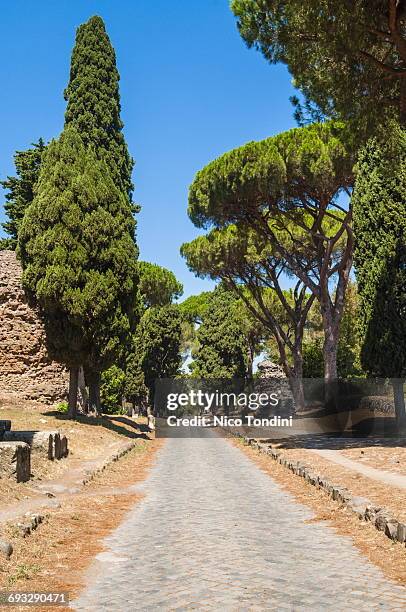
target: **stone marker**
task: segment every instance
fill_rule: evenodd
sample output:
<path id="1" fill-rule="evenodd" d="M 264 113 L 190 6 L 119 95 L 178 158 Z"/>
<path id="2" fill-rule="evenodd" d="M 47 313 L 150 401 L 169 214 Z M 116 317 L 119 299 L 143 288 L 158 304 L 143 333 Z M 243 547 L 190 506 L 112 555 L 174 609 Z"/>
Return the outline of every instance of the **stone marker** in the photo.
<path id="1" fill-rule="evenodd" d="M 406 540 L 406 526 L 404 523 L 400 523 L 400 521 L 397 526 L 397 537 L 396 539 L 400 542 L 405 542 Z"/>
<path id="2" fill-rule="evenodd" d="M 399 522 L 394 519 L 390 519 L 386 521 L 385 531 L 385 535 L 392 539 L 392 540 L 396 540 L 397 538 L 398 523 Z"/>
<path id="3" fill-rule="evenodd" d="M 29 445 L 23 442 L 2 441 L 0 444 L 0 478 L 12 478 L 17 480 L 17 482 L 25 482 L 30 479 L 31 469 L 31 450 Z"/>
<path id="4" fill-rule="evenodd" d="M 58 460 L 59 459 L 61 458 L 61 441 L 59 433 L 57 433 L 54 437 L 54 458 Z"/>
<path id="5" fill-rule="evenodd" d="M 380 531 L 385 531 L 386 525 L 390 518 L 382 509 L 380 512 L 378 512 L 375 518 L 375 524 L 376 528 Z"/>
<path id="6" fill-rule="evenodd" d="M 8 558 L 10 558 L 13 552 L 13 546 L 7 541 L 0 538 L 0 552 Z"/>
<path id="7" fill-rule="evenodd" d="M 61 439 L 61 443 L 60 447 L 61 451 L 61 458 L 67 457 L 69 453 L 68 446 L 68 440 L 66 436 L 62 436 Z"/>
<path id="8" fill-rule="evenodd" d="M 49 460 L 58 459 L 68 456 L 68 442 L 66 437 L 64 436 L 65 440 L 62 446 L 60 432 L 56 430 L 42 431 L 20 431 L 4 431 L 3 441 L 19 441 L 27 443 L 34 452 L 38 452 L 47 456 Z"/>
<path id="9" fill-rule="evenodd" d="M 9 431 L 11 428 L 11 420 L 0 420 L 0 437 L 3 435 L 4 431 Z"/>

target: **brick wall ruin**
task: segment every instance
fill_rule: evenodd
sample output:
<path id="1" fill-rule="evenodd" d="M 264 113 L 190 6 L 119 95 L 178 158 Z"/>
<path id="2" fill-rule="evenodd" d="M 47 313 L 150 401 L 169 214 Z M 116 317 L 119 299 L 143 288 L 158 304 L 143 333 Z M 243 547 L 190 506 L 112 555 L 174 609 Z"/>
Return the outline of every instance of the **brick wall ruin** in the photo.
<path id="1" fill-rule="evenodd" d="M 0 251 L 0 396 L 11 397 L 18 399 L 36 400 L 47 403 L 51 403 L 65 399 L 68 381 L 67 371 L 60 365 L 50 360 L 46 351 L 44 329 L 37 312 L 28 305 L 24 292 L 21 286 L 21 268 L 14 251 Z"/>

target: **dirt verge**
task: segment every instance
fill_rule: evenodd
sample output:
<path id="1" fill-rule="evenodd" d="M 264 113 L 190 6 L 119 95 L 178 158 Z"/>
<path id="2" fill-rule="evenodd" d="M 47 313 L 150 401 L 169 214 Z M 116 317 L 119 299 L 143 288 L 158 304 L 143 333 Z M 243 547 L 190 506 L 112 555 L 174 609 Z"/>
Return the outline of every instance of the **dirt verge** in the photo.
<path id="1" fill-rule="evenodd" d="M 268 474 L 287 491 L 291 493 L 301 503 L 311 507 L 315 515 L 313 521 L 328 521 L 338 533 L 351 538 L 355 546 L 372 562 L 379 567 L 388 578 L 400 584 L 406 584 L 406 546 L 390 541 L 383 533 L 378 531 L 370 524 L 359 520 L 343 506 L 332 500 L 322 491 L 305 482 L 305 480 L 293 474 L 270 457 L 259 452 L 246 445 L 239 439 L 229 438 L 229 441 L 241 450 L 263 471 Z"/>
<path id="2" fill-rule="evenodd" d="M 7 534 L 13 545 L 14 552 L 10 560 L 0 559 L 0 590 L 37 591 L 68 592 L 71 600 L 83 586 L 83 573 L 92 560 L 103 548 L 103 538 L 118 526 L 126 512 L 141 499 L 141 494 L 134 491 L 134 485 L 144 480 L 153 462 L 156 452 L 163 443 L 158 440 L 139 440 L 136 447 L 121 459 L 109 466 L 89 483 L 80 494 L 74 495 L 65 501 L 60 509 L 53 510 L 46 520 L 32 535 L 24 539 L 11 530 Z M 46 606 L 36 606 L 34 610 L 64 610 L 69 608 Z M 34 607 L 21 606 L 13 609 L 28 610 Z"/>
<path id="3" fill-rule="evenodd" d="M 135 420 L 119 415 L 104 416 L 99 418 L 91 417 L 79 417 L 74 421 L 67 419 L 66 415 L 59 413 L 48 406 L 33 402 L 26 402 L 22 404 L 15 404 L 2 401 L 0 405 L 0 419 L 11 419 L 13 430 L 59 430 L 68 437 L 69 445 L 69 457 L 56 461 L 49 461 L 44 454 L 37 452 L 32 452 L 31 463 L 32 478 L 28 482 L 20 483 L 10 479 L 1 479 L 0 511 L 14 505 L 19 501 L 28 500 L 37 494 L 35 490 L 37 485 L 42 485 L 48 481 L 64 478 L 65 473 L 99 457 L 103 457 L 113 453 L 125 442 L 134 439 L 147 439 L 146 419 L 139 419 Z"/>

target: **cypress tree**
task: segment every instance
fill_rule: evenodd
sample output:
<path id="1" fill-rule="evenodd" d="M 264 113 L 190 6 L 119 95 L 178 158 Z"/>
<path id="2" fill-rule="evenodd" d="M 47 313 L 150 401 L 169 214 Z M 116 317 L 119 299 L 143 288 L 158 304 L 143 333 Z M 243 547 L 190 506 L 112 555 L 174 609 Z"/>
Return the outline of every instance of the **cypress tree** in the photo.
<path id="1" fill-rule="evenodd" d="M 199 345 L 194 357 L 191 368 L 193 376 L 203 378 L 245 378 L 247 374 L 247 347 L 242 328 L 242 322 L 240 314 L 238 298 L 230 291 L 225 290 L 220 284 L 212 294 L 209 300 L 207 309 L 202 317 L 202 321 L 197 333 Z"/>
<path id="2" fill-rule="evenodd" d="M 70 369 L 69 411 L 71 416 L 75 416 L 79 365 L 90 365 L 100 371 L 105 365 L 113 362 L 122 344 L 131 332 L 135 311 L 137 268 L 133 218 L 127 196 L 115 185 L 105 162 L 98 159 L 92 147 L 85 145 L 79 133 L 72 126 L 65 129 L 58 141 L 52 141 L 44 154 L 35 198 L 27 210 L 20 228 L 18 253 L 23 265 L 23 284 L 29 295 L 40 307 L 44 318 L 50 355 Z"/>
<path id="3" fill-rule="evenodd" d="M 179 307 L 173 304 L 152 307 L 146 310 L 141 319 L 134 338 L 134 354 L 136 358 L 134 365 L 134 375 L 139 376 L 137 370 L 139 366 L 144 374 L 144 381 L 148 390 L 149 400 L 153 405 L 155 384 L 156 379 L 174 377 L 179 373 L 182 360 L 181 352 L 182 316 Z"/>
<path id="4" fill-rule="evenodd" d="M 80 134 L 85 147 L 91 146 L 98 159 L 105 163 L 116 187 L 125 197 L 133 213 L 138 211 L 138 207 L 132 203 L 132 194 L 133 186 L 131 176 L 134 163 L 129 154 L 122 130 L 123 126 L 120 116 L 119 74 L 117 69 L 115 52 L 108 37 L 103 20 L 98 16 L 93 16 L 77 29 L 75 45 L 72 53 L 69 82 L 64 94 L 67 104 L 65 119 L 65 126 L 73 126 Z M 116 334 L 116 324 L 106 320 L 105 325 L 101 325 L 98 335 L 99 343 L 93 345 L 95 350 L 90 354 L 85 369 L 86 380 L 88 384 L 91 408 L 100 411 L 100 373 L 111 365 L 111 360 L 102 358 L 105 343 L 117 345 L 116 361 L 123 362 L 123 350 L 130 340 L 123 344 L 122 338 Z M 139 254 L 132 249 L 135 258 Z"/>
<path id="5" fill-rule="evenodd" d="M 72 52 L 69 83 L 64 93 L 67 106 L 65 117 L 65 125 L 74 125 L 79 132 L 85 145 L 92 145 L 99 159 L 104 160 L 109 168 L 114 182 L 119 189 L 127 194 L 131 201 L 133 187 L 131 177 L 134 162 L 129 154 L 122 130 L 123 126 L 120 114 L 119 74 L 116 65 L 116 57 L 101 17 L 95 15 L 77 29 L 75 46 Z"/>
<path id="6" fill-rule="evenodd" d="M 354 227 L 356 238 L 355 261 L 360 299 L 359 316 L 362 341 L 361 358 L 363 367 L 372 375 L 392 379 L 397 420 L 400 428 L 406 427 L 404 392 L 404 380 L 406 376 L 406 356 L 404 348 L 406 343 L 406 146 L 406 131 L 398 126 L 387 130 L 387 137 L 384 143 L 372 138 L 359 156 L 357 179 L 353 198 L 354 212 Z"/>
<path id="7" fill-rule="evenodd" d="M 14 160 L 16 171 L 16 176 L 12 177 L 8 176 L 5 181 L 0 181 L 0 185 L 9 192 L 5 196 L 6 201 L 4 207 L 8 220 L 1 225 L 10 237 L 0 241 L 0 249 L 15 249 L 17 245 L 19 227 L 23 218 L 26 209 L 33 200 L 35 186 L 38 180 L 39 176 L 42 155 L 46 146 L 41 137 L 38 142 L 33 144 L 32 147 L 24 151 L 17 151 L 14 156 Z"/>

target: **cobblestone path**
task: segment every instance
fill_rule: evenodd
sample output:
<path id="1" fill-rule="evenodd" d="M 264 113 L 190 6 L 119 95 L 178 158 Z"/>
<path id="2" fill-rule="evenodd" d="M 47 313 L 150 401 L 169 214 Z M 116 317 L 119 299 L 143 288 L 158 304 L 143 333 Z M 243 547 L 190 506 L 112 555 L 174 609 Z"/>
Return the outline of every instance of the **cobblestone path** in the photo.
<path id="1" fill-rule="evenodd" d="M 145 498 L 136 505 L 116 531 L 105 540 L 106 551 L 98 556 L 89 572 L 87 587 L 72 605 L 75 609 L 96 612 L 191 610 L 239 611 L 248 610 L 341 611 L 406 610 L 406 589 L 392 583 L 357 551 L 350 539 L 337 534 L 328 524 L 308 521 L 313 515 L 309 509 L 298 503 L 236 448 L 225 440 L 208 434 L 207 438 L 169 439 L 159 453 L 157 461 L 144 486 Z"/>

